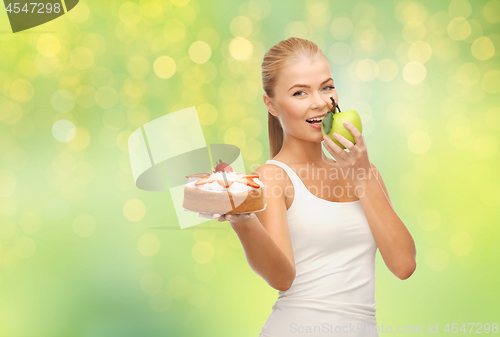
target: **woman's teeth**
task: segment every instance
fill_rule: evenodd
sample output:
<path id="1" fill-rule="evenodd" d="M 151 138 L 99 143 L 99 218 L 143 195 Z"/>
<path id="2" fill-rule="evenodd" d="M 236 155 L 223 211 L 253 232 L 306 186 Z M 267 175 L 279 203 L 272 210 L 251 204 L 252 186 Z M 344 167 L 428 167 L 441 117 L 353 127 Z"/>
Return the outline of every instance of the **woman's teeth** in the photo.
<path id="1" fill-rule="evenodd" d="M 320 123 L 322 121 L 323 117 L 321 117 L 317 118 L 307 119 L 306 121 L 310 123 Z"/>

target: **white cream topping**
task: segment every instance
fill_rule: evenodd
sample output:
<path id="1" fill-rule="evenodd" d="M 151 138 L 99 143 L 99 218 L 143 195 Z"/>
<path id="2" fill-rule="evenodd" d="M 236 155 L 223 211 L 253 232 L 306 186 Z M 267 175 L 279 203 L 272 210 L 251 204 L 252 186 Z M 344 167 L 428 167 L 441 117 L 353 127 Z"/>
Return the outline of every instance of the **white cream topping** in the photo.
<path id="1" fill-rule="evenodd" d="M 225 188 L 216 181 L 211 183 L 207 183 L 197 186 L 196 187 L 195 182 L 202 178 L 193 177 L 188 179 L 186 186 L 187 187 L 205 190 L 215 192 L 224 192 L 228 191 L 232 193 L 239 193 L 255 189 L 257 189 L 242 183 L 236 182 L 235 180 L 244 177 L 240 174 L 236 174 L 236 172 L 225 172 L 226 178 L 229 182 L 229 180 L 234 181 L 229 188 Z M 210 178 L 212 179 L 225 181 L 222 172 L 211 173 Z M 260 188 L 265 184 L 257 178 L 250 178 L 260 186 Z"/>

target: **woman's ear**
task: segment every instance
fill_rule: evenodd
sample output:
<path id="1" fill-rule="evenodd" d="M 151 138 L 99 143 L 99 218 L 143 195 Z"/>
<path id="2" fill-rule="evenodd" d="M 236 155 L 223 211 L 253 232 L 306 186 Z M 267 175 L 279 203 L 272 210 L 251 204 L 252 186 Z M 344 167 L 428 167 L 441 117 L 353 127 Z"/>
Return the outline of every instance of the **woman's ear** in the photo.
<path id="1" fill-rule="evenodd" d="M 267 109 L 269 110 L 267 111 L 273 115 L 273 116 L 277 117 L 278 115 L 275 108 L 274 107 L 273 103 L 270 100 L 267 94 L 268 93 L 264 93 L 263 98 L 265 104 Z"/>

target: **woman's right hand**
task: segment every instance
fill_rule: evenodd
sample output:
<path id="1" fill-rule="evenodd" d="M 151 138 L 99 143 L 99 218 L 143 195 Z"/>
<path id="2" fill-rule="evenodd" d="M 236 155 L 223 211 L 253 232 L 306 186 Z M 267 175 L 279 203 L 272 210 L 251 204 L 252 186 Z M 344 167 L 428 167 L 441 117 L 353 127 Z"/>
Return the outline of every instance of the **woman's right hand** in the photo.
<path id="1" fill-rule="evenodd" d="M 255 213 L 251 213 L 231 214 L 211 214 L 199 213 L 199 217 L 202 217 L 210 219 L 216 219 L 220 222 L 227 221 L 229 221 L 232 225 L 255 217 Z"/>

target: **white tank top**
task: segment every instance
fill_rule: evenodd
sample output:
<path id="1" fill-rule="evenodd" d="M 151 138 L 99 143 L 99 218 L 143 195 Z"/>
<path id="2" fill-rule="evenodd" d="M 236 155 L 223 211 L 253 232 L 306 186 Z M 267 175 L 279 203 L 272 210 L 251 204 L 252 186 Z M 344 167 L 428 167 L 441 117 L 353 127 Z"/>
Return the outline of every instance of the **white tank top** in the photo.
<path id="1" fill-rule="evenodd" d="M 296 277 L 290 289 L 286 291 L 279 291 L 279 295 L 270 315 L 262 328 L 261 337 L 310 336 L 313 332 L 321 336 L 378 336 L 376 329 L 376 312 L 374 296 L 375 290 L 375 256 L 377 247 L 360 200 L 349 202 L 331 202 L 317 197 L 310 192 L 299 177 L 288 165 L 276 160 L 268 160 L 265 164 L 274 164 L 284 169 L 292 182 L 295 193 L 292 205 L 287 211 L 287 217 L 296 267 Z"/>

